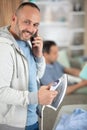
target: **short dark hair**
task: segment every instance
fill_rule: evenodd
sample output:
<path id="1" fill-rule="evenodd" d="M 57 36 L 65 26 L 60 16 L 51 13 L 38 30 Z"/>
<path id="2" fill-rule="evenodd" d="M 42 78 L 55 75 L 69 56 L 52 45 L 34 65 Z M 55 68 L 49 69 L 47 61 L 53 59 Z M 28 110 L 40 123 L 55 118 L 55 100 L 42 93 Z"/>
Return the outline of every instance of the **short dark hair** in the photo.
<path id="1" fill-rule="evenodd" d="M 46 40 L 48 41 L 44 41 L 43 44 L 43 53 L 45 53 L 45 52 L 49 54 L 50 52 L 50 50 L 52 46 L 56 46 L 56 43 L 54 41 Z"/>
<path id="2" fill-rule="evenodd" d="M 34 3 L 30 2 L 24 2 L 20 4 L 16 10 L 16 15 L 17 13 L 20 9 L 21 9 L 26 6 L 29 6 L 35 8 L 39 11 L 40 11 L 39 7 Z"/>

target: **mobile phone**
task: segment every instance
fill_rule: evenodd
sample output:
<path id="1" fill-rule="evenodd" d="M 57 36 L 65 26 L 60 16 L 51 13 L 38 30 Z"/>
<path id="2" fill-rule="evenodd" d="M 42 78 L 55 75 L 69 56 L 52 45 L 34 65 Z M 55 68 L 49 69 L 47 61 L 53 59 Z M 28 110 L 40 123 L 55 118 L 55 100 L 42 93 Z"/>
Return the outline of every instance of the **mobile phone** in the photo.
<path id="1" fill-rule="evenodd" d="M 33 42 L 35 37 L 37 37 L 38 30 L 37 32 L 36 30 L 36 33 L 30 38 L 31 44 Z"/>

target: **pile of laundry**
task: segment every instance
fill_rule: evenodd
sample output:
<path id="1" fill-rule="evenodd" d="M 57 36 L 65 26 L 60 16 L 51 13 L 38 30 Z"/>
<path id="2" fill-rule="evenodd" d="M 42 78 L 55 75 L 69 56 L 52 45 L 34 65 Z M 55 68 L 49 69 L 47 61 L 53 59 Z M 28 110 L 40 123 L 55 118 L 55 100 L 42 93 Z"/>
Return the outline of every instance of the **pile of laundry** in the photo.
<path id="1" fill-rule="evenodd" d="M 86 111 L 82 109 L 76 108 L 78 109 L 76 109 L 71 113 L 73 114 L 64 114 L 61 118 L 56 128 L 56 130 L 87 130 L 87 111 Z"/>

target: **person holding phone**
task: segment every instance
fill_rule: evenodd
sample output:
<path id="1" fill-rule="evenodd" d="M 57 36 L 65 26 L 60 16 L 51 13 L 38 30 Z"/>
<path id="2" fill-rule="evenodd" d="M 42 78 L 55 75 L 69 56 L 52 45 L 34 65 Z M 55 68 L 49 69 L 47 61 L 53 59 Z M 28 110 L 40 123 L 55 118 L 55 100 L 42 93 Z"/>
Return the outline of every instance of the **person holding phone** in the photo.
<path id="1" fill-rule="evenodd" d="M 17 8 L 12 18 L 11 24 L 10 26 L 2 27 L 0 29 L 0 130 L 24 130 L 22 129 L 29 130 L 39 130 L 38 117 L 36 113 L 36 110 L 37 104 L 46 105 L 51 104 L 54 98 L 56 97 L 57 93 L 56 91 L 50 91 L 50 87 L 49 85 L 45 86 L 41 86 L 39 90 L 38 89 L 38 80 L 43 76 L 45 68 L 45 61 L 42 53 L 43 43 L 42 39 L 38 33 L 38 29 L 40 21 L 40 10 L 36 4 L 28 2 L 24 2 Z"/>

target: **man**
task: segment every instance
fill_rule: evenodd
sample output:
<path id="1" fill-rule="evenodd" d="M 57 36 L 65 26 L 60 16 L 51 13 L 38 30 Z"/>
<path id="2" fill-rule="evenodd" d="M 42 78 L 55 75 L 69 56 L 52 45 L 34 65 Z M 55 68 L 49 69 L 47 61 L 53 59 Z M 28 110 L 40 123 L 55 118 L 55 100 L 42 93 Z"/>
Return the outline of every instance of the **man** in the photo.
<path id="1" fill-rule="evenodd" d="M 23 129 L 30 130 L 39 130 L 38 119 L 36 112 L 36 108 L 37 104 L 45 105 L 51 103 L 57 94 L 57 92 L 55 91 L 50 91 L 50 86 L 42 86 L 38 92 L 37 87 L 38 87 L 37 82 L 42 76 L 44 72 L 45 67 L 45 63 L 42 52 L 43 44 L 42 38 L 40 37 L 38 33 L 38 29 L 40 21 L 40 11 L 38 7 L 34 4 L 29 2 L 25 2 L 20 5 L 15 12 L 15 13 L 12 18 L 11 25 L 9 26 L 0 28 L 0 125 L 0 130 L 19 130 Z M 33 40 L 31 45 L 31 41 L 30 43 L 31 36 L 32 38 L 37 31 L 37 35 Z"/>
<path id="2" fill-rule="evenodd" d="M 67 68 L 63 66 L 58 62 L 57 63 L 58 55 L 58 47 L 54 41 L 44 41 L 43 48 L 43 52 L 46 62 L 46 69 L 44 74 L 40 81 L 42 85 L 46 85 L 53 82 L 54 81 L 61 77 L 64 73 L 75 76 L 79 77 L 80 70 L 73 68 Z M 67 89 L 67 94 L 69 94 L 80 88 L 85 86 L 86 84 L 87 86 L 87 80 L 82 80 L 82 81 L 76 84 L 72 85 L 70 85 Z"/>

